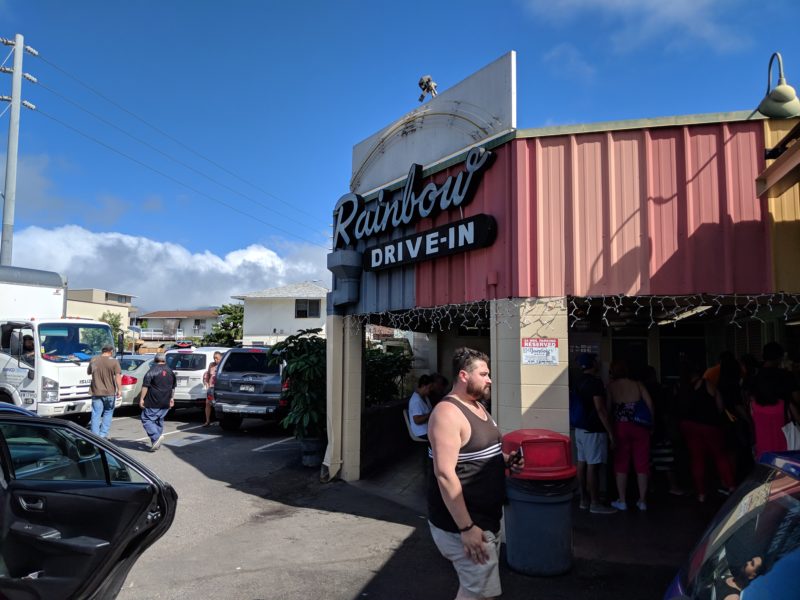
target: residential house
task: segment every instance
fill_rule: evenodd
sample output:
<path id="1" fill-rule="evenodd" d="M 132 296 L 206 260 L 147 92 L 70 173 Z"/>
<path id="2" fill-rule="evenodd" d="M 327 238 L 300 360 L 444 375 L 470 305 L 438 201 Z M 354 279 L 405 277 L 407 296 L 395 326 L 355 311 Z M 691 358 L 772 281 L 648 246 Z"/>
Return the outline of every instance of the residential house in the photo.
<path id="1" fill-rule="evenodd" d="M 299 330 L 319 328 L 325 335 L 327 288 L 312 282 L 304 282 L 249 293 L 232 297 L 244 302 L 243 345 L 247 346 L 258 345 L 271 345 L 280 341 Z"/>
<path id="2" fill-rule="evenodd" d="M 215 307 L 210 309 L 161 311 L 147 313 L 137 316 L 137 325 L 142 327 L 142 340 L 155 340 L 155 341 L 202 337 L 211 332 L 213 326 L 219 319 L 218 311 Z"/>
<path id="3" fill-rule="evenodd" d="M 132 305 L 132 300 L 135 296 L 128 294 L 107 291 L 101 289 L 90 288 L 86 289 L 67 289 L 67 315 L 73 317 L 80 317 L 98 320 L 106 311 L 120 316 L 120 327 L 124 332 L 130 324 L 130 313 L 136 309 Z"/>

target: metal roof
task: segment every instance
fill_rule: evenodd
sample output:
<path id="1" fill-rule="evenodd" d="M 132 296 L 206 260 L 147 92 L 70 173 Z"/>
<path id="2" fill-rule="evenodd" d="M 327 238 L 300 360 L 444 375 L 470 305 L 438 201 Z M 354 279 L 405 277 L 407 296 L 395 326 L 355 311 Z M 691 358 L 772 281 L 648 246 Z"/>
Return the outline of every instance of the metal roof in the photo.
<path id="1" fill-rule="evenodd" d="M 218 310 L 214 309 L 212 310 L 187 310 L 165 311 L 156 311 L 136 316 L 140 319 L 147 318 L 193 318 L 215 318 L 219 315 Z"/>
<path id="2" fill-rule="evenodd" d="M 329 291 L 326 287 L 310 282 L 304 282 L 252 292 L 230 297 L 240 300 L 252 299 L 303 298 L 325 298 Z"/>

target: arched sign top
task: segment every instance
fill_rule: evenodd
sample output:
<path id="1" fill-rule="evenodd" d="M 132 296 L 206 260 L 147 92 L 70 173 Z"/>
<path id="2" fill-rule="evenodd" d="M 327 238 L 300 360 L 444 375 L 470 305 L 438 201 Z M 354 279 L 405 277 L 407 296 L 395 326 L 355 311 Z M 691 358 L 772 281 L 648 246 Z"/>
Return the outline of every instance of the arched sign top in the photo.
<path id="1" fill-rule="evenodd" d="M 363 197 L 354 193 L 347 193 L 339 199 L 334 210 L 334 250 L 354 245 L 359 240 L 366 239 L 402 225 L 408 225 L 424 218 L 432 217 L 449 209 L 468 205 L 473 198 L 484 172 L 493 163 L 496 154 L 483 148 L 476 147 L 470 150 L 466 157 L 463 170 L 456 175 L 450 175 L 440 186 L 432 181 L 423 187 L 422 165 L 412 164 L 402 193 L 391 202 L 387 197 L 393 193 L 383 189 L 378 193 L 377 200 L 367 207 Z"/>

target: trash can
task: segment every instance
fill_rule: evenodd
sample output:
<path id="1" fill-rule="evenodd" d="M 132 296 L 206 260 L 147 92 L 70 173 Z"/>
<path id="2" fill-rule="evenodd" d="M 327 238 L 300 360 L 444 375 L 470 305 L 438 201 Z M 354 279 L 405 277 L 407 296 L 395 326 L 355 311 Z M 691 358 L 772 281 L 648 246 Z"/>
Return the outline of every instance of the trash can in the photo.
<path id="1" fill-rule="evenodd" d="M 511 474 L 506 480 L 507 503 L 504 511 L 505 525 L 506 557 L 509 568 L 524 574 L 539 576 L 560 574 L 570 570 L 572 562 L 572 538 L 571 505 L 576 485 L 576 468 L 572 465 L 570 437 L 552 431 L 539 429 L 525 429 L 508 433 L 503 439 L 503 451 L 508 453 L 522 447 L 525 463 L 524 469 L 518 474 Z"/>

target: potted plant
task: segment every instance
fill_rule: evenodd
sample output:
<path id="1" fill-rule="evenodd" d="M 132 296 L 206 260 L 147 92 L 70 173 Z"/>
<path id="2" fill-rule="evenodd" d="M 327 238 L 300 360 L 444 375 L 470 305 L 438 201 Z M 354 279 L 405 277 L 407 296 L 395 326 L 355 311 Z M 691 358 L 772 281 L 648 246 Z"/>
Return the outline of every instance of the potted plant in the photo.
<path id="1" fill-rule="evenodd" d="M 284 363 L 283 374 L 284 389 L 283 396 L 288 401 L 289 410 L 282 422 L 283 427 L 293 427 L 296 438 L 300 441 L 304 466 L 317 466 L 321 464 L 326 444 L 326 340 L 318 335 L 322 329 L 308 329 L 289 336 L 272 347 L 273 363 Z"/>

